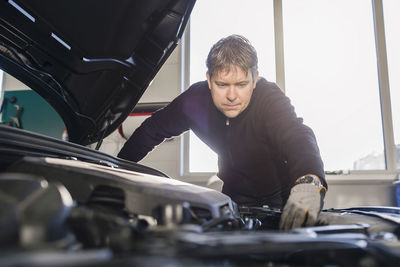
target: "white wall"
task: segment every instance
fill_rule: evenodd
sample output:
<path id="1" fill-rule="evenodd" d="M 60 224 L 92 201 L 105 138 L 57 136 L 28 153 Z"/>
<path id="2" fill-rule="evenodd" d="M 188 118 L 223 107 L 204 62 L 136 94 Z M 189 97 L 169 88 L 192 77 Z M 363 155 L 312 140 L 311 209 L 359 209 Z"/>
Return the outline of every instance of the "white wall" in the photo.
<path id="1" fill-rule="evenodd" d="M 397 206 L 396 193 L 396 186 L 392 183 L 396 175 L 394 174 L 381 175 L 373 174 L 360 174 L 356 175 L 352 175 L 351 179 L 349 175 L 337 176 L 327 176 L 329 189 L 326 195 L 324 208 L 345 208 L 359 206 Z"/>
<path id="2" fill-rule="evenodd" d="M 325 208 L 344 208 L 356 206 L 375 206 L 379 205 L 390 206 L 396 206 L 395 188 L 392 182 L 396 175 L 360 175 L 354 178 L 354 176 L 345 175 L 343 176 L 327 176 L 329 187 L 325 202 Z M 151 85 L 142 98 L 141 102 L 151 102 L 170 101 L 181 92 L 181 46 L 178 46 L 157 75 Z M 153 167 L 160 170 L 174 178 L 186 181 L 190 181 L 191 177 L 181 177 L 180 172 L 180 136 L 171 140 L 167 141 L 160 145 L 141 161 L 142 164 Z M 103 144 L 100 150 L 116 155 L 124 143 L 124 139 L 116 132 L 104 140 Z M 129 117 L 123 124 L 124 132 L 130 135 L 133 131 L 144 119 L 143 117 L 135 118 Z M 191 181 L 197 184 L 206 186 L 210 176 L 204 176 Z M 213 183 L 212 188 L 220 188 L 220 183 Z"/>
<path id="3" fill-rule="evenodd" d="M 2 83 L 2 87 L 4 90 L 2 91 L 12 91 L 25 90 L 29 90 L 30 88 L 23 83 L 18 80 L 12 76 L 6 73 L 5 72 L 3 78 Z"/>

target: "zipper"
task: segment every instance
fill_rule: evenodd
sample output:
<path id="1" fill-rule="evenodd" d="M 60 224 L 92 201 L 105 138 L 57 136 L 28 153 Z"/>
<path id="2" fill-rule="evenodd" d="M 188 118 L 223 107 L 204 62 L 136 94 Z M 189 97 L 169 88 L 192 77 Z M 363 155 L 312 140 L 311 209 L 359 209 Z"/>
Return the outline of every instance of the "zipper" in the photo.
<path id="1" fill-rule="evenodd" d="M 231 138 L 231 127 L 229 118 L 226 118 L 226 128 L 227 126 L 226 133 L 226 141 L 225 139 L 226 144 L 227 145 L 225 145 L 228 156 L 229 164 L 231 164 L 233 167 L 233 159 L 231 151 L 231 146 L 229 142 Z"/>

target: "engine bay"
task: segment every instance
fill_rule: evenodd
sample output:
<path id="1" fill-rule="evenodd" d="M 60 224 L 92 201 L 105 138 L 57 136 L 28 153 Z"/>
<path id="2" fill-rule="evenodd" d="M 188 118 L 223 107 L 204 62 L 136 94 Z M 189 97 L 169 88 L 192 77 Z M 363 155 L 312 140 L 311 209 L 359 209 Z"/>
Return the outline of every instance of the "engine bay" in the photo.
<path id="1" fill-rule="evenodd" d="M 94 186 L 89 186 L 91 193 L 84 201 L 77 199 L 76 195 L 69 192 L 75 189 L 59 175 L 57 179 L 51 179 L 39 174 L 40 168 L 34 168 L 29 172 L 10 172 L 2 173 L 0 179 L 1 230 L 0 245 L 3 249 L 0 255 L 0 266 L 52 266 L 56 265 L 77 266 L 105 266 L 122 265 L 155 266 L 159 265 L 180 266 L 279 266 L 396 266 L 400 258 L 399 228 L 400 210 L 395 208 L 361 208 L 330 210 L 322 210 L 317 226 L 298 228 L 287 232 L 279 231 L 280 211 L 264 207 L 237 206 L 233 201 L 220 205 L 218 214 L 211 211 L 217 205 L 196 206 L 196 201 L 166 201 L 162 204 L 154 198 L 151 214 L 136 212 L 126 206 L 126 190 L 133 190 L 128 187 L 113 187 L 102 182 Z M 56 169 L 62 170 L 70 180 L 74 180 L 72 168 L 61 168 L 59 164 Z M 21 167 L 20 162 L 9 169 L 14 171 L 16 166 Z M 142 194 L 147 192 L 142 188 Z M 25 164 L 30 161 L 25 159 Z"/>

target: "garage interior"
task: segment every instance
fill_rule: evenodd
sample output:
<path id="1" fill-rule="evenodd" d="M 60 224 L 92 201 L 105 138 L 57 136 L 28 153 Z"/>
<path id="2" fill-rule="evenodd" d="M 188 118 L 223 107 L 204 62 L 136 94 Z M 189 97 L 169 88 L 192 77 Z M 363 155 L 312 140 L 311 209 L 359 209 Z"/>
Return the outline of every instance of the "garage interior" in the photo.
<path id="1" fill-rule="evenodd" d="M 398 206 L 396 195 L 400 164 L 400 109 L 398 104 L 400 80 L 397 76 L 400 66 L 400 40 L 396 25 L 398 19 L 395 12 L 400 8 L 398 1 L 336 1 L 325 6 L 315 1 L 272 1 L 254 1 L 245 9 L 239 1 L 229 1 L 232 8 L 231 17 L 221 22 L 221 14 L 209 7 L 210 1 L 198 1 L 182 40 L 157 75 L 141 99 L 140 103 L 168 103 L 194 82 L 205 78 L 205 54 L 212 43 L 230 33 L 237 33 L 248 37 L 255 45 L 261 53 L 263 42 L 269 46 L 269 52 L 259 54 L 261 76 L 278 84 L 292 99 L 296 108 L 312 129 L 323 129 L 315 132 L 326 167 L 326 177 L 329 185 L 324 208 L 344 208 L 360 206 Z M 143 159 L 140 163 L 160 170 L 171 177 L 183 181 L 220 190 L 221 182 L 215 177 L 215 171 L 192 171 L 190 166 L 191 148 L 190 138 L 194 135 L 186 134 L 166 140 Z M 104 139 L 99 151 L 116 156 L 126 140 L 149 114 L 129 115 L 120 128 Z M 31 121 L 29 110 L 23 103 L 23 97 L 31 97 L 29 88 L 4 72 L 1 79 L 2 95 L 8 97 L 17 95 L 17 103 L 25 109 L 20 118 L 22 126 L 28 125 Z M 41 117 L 40 121 L 47 121 L 47 126 L 32 125 L 52 132 L 54 125 L 61 124 L 53 136 L 62 139 L 62 123 L 51 117 Z M 253 27 L 243 26 L 243 31 L 235 32 L 235 21 L 238 16 L 253 23 Z M 332 153 L 339 158 L 354 155 L 352 164 L 334 163 Z M 209 31 L 213 32 L 201 53 L 200 40 Z M 352 144 L 362 139 L 362 151 L 352 151 L 359 148 Z M 257 5 L 261 5 L 269 15 L 262 16 Z M 34 117 L 44 116 L 48 112 L 38 111 Z M 17 111 L 15 104 L 9 112 L 10 117 Z M 266 27 L 254 26 L 266 22 Z M 321 118 L 311 119 L 308 114 Z M 342 140 L 353 142 L 350 146 Z M 207 23 L 200 22 L 207 16 Z M 215 29 L 209 29 L 210 25 L 215 25 Z M 200 147 L 196 153 L 203 153 Z M 339 119 L 335 115 L 345 115 Z M 8 120 L 3 116 L 3 123 Z M 297 74 L 303 78 L 299 81 Z M 197 70 L 194 66 L 201 65 Z"/>

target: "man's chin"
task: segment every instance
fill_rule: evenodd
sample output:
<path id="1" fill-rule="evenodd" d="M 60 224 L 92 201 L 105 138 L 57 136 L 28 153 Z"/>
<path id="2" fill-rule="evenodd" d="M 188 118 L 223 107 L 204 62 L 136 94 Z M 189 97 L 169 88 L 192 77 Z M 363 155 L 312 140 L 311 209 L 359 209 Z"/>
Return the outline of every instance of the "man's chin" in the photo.
<path id="1" fill-rule="evenodd" d="M 240 114 L 240 112 L 234 111 L 226 111 L 222 113 L 224 113 L 224 114 L 227 118 L 232 119 L 236 117 Z"/>

